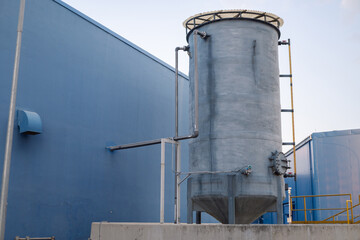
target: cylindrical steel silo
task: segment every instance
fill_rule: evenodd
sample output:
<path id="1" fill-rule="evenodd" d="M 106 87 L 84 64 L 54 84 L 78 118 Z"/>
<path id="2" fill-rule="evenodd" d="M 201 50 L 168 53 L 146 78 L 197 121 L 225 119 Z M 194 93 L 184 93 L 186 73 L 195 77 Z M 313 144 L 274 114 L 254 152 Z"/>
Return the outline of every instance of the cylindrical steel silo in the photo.
<path id="1" fill-rule="evenodd" d="M 208 213 L 223 223 L 231 222 L 229 218 L 229 209 L 234 209 L 235 223 L 250 223 L 267 211 L 275 209 L 276 200 L 284 196 L 284 184 L 282 172 L 287 167 L 281 162 L 287 159 L 277 159 L 278 166 L 274 165 L 272 159 L 279 158 L 278 154 L 282 149 L 278 54 L 278 39 L 280 35 L 279 28 L 282 24 L 282 19 L 272 14 L 262 12 L 241 10 L 211 12 L 197 15 L 187 19 L 184 24 L 188 31 L 187 38 L 190 48 L 190 68 L 189 72 L 191 91 L 194 92 L 194 84 L 195 70 L 198 70 L 199 88 L 199 136 L 190 142 L 190 170 L 192 174 L 188 182 L 188 194 L 189 208 L 196 211 L 202 211 Z M 207 36 L 198 37 L 196 47 L 194 43 L 194 34 L 196 30 Z M 194 101 L 190 98 L 191 111 L 193 115 Z M 197 69 L 195 69 L 195 51 L 197 47 Z"/>

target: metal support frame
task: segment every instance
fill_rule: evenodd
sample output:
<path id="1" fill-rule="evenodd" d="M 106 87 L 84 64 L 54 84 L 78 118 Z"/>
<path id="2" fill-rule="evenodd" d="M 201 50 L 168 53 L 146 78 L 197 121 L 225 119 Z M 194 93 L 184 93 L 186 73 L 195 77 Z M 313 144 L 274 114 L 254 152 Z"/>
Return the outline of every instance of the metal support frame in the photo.
<path id="1" fill-rule="evenodd" d="M 278 187 L 277 194 L 276 208 L 277 214 L 277 224 L 282 224 L 284 223 L 283 218 L 283 205 L 282 190 L 283 192 L 282 185 L 282 180 L 283 176 L 282 175 L 278 175 L 280 176 L 277 176 L 277 183 Z"/>
<path id="2" fill-rule="evenodd" d="M 161 141 L 161 160 L 160 167 L 161 167 L 160 171 L 161 175 L 160 182 L 160 223 L 164 223 L 164 215 L 165 195 L 165 151 L 166 143 L 168 143 L 176 145 L 177 152 L 179 155 L 181 151 L 181 147 L 180 142 L 167 138 L 162 138 Z M 177 185 L 178 186 L 176 190 L 179 195 L 177 200 L 177 204 L 175 210 L 175 211 L 180 219 L 180 208 L 179 210 L 180 204 L 180 194 L 179 194 L 180 190 L 180 185 L 179 187 L 178 182 L 181 178 L 177 178 L 176 186 Z M 180 163 L 180 157 L 179 159 L 179 165 Z"/>
<path id="3" fill-rule="evenodd" d="M 11 158 L 12 147 L 13 137 L 14 123 L 16 107 L 16 101 L 17 89 L 18 77 L 20 58 L 21 44 L 23 27 L 25 8 L 25 0 L 20 0 L 20 5 L 18 22 L 17 35 L 16 49 L 12 83 L 11 97 L 10 101 L 8 123 L 6 141 L 3 172 L 2 179 L 1 197 L 0 202 L 0 240 L 4 240 L 7 204 L 8 192 L 10 172 Z"/>
<path id="4" fill-rule="evenodd" d="M 196 211 L 196 224 L 201 224 L 201 211 Z"/>
<path id="5" fill-rule="evenodd" d="M 187 222 L 188 224 L 192 224 L 193 222 L 193 212 L 194 204 L 192 199 L 191 196 L 192 189 L 191 188 L 192 182 L 191 184 L 192 180 L 190 177 L 187 182 Z"/>
<path id="6" fill-rule="evenodd" d="M 227 176 L 228 180 L 228 224 L 235 224 L 235 196 L 234 187 L 235 175 L 229 175 Z"/>

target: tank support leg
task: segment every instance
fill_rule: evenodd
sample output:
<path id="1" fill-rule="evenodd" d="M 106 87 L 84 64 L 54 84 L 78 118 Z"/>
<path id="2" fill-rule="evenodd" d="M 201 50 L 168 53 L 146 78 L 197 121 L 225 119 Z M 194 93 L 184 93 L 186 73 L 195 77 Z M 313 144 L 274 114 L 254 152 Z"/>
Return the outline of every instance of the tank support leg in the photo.
<path id="1" fill-rule="evenodd" d="M 277 224 L 283 224 L 283 204 L 282 191 L 283 191 L 281 182 L 282 178 L 282 176 L 279 176 L 278 179 L 278 189 L 277 204 L 276 202 L 277 208 Z"/>
<path id="2" fill-rule="evenodd" d="M 193 224 L 193 203 L 191 197 L 191 179 L 188 179 L 187 184 L 187 223 L 189 224 Z"/>
<path id="3" fill-rule="evenodd" d="M 196 224 L 201 224 L 201 211 L 196 211 Z"/>
<path id="4" fill-rule="evenodd" d="M 235 224 L 235 205 L 234 188 L 234 181 L 235 175 L 228 175 L 228 224 Z"/>

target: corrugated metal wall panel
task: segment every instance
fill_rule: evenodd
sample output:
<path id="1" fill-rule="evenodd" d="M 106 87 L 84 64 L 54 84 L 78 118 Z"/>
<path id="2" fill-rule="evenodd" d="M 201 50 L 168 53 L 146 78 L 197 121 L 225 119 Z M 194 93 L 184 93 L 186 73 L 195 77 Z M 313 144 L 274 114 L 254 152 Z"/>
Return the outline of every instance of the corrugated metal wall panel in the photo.
<path id="1" fill-rule="evenodd" d="M 22 136 L 15 131 L 11 172 L 6 238 L 11 239 L 17 236 L 50 236 L 55 235 L 57 239 L 88 239 L 91 221 L 127 221 L 154 222 L 159 220 L 160 162 L 160 146 L 152 146 L 111 153 L 104 148 L 109 144 L 120 144 L 156 138 L 172 136 L 174 131 L 174 71 L 149 55 L 131 46 L 54 1 L 27 1 L 25 17 L 17 103 L 17 107 L 37 112 L 43 120 L 43 133 L 36 136 Z M 15 48 L 18 1 L 8 0 L 0 0 L 0 99 L 0 155 L 3 159 L 12 70 Z M 166 221 L 172 222 L 173 210 L 173 174 L 171 170 L 171 150 L 169 146 L 167 155 L 166 182 Z M 181 76 L 180 81 L 180 95 L 181 109 L 180 134 L 188 133 L 188 81 Z M 183 168 L 187 167 L 187 144 L 183 143 Z M 184 218 L 186 213 L 186 201 L 182 201 L 182 211 Z M 186 199 L 186 190 L 183 184 L 182 199 Z"/>
<path id="2" fill-rule="evenodd" d="M 360 133 L 356 130 L 347 130 L 349 131 L 344 131 L 324 133 L 316 133 L 312 135 L 314 148 L 314 164 L 315 174 L 314 178 L 317 179 L 313 183 L 316 194 L 328 194 L 351 193 L 357 204 L 358 200 L 358 196 L 360 193 L 360 188 L 359 184 L 360 180 Z M 321 206 L 321 208 L 325 208 L 337 206 L 341 207 L 345 207 L 345 200 L 344 196 L 339 198 L 321 199 L 317 200 L 317 206 Z M 323 211 L 318 213 L 317 217 L 319 220 L 328 217 L 332 213 Z M 337 213 L 333 210 L 333 214 Z"/>

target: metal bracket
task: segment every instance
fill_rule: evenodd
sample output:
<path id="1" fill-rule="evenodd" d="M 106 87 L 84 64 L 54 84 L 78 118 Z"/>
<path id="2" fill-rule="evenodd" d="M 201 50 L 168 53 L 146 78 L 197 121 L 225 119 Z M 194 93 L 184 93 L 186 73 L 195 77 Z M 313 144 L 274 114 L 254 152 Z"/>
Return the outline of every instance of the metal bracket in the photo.
<path id="1" fill-rule="evenodd" d="M 294 110 L 292 109 L 281 109 L 281 112 L 294 112 Z"/>
<path id="2" fill-rule="evenodd" d="M 290 45 L 290 39 L 287 40 L 289 41 L 284 40 L 280 41 L 278 41 L 278 45 L 280 46 L 281 45 Z"/>

